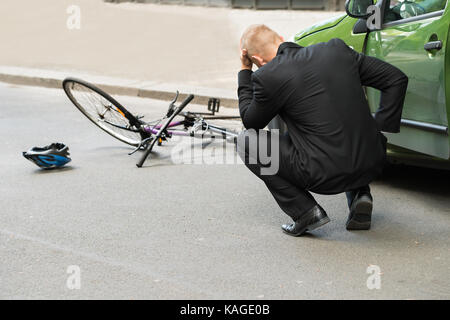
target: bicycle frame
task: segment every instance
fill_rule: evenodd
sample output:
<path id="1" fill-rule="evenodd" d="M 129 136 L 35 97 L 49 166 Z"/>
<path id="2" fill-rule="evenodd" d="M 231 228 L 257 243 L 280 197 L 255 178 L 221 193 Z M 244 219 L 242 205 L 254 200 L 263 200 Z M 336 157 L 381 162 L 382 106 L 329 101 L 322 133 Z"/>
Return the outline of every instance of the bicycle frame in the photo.
<path id="1" fill-rule="evenodd" d="M 142 157 L 136 165 L 140 168 L 150 154 L 156 142 L 160 144 L 165 140 L 174 136 L 187 136 L 199 138 L 212 138 L 219 137 L 231 142 L 236 143 L 238 133 L 231 130 L 206 123 L 206 120 L 231 119 L 238 119 L 239 117 L 223 117 L 213 116 L 217 110 L 220 103 L 215 100 L 213 105 L 209 104 L 208 109 L 212 113 L 193 113 L 189 112 L 181 113 L 185 106 L 193 100 L 194 96 L 190 95 L 180 106 L 176 107 L 174 104 L 178 96 L 178 91 L 177 95 L 170 105 L 166 116 L 156 125 L 152 125 L 141 120 L 141 130 L 148 138 L 143 139 L 138 147 L 131 153 L 135 152 L 143 147 L 145 151 Z M 185 116 L 184 121 L 173 121 L 176 116 Z M 180 126 L 184 127 L 184 131 L 168 130 Z M 200 133 L 196 132 L 200 129 L 204 132 Z M 202 117 L 207 114 L 210 117 Z M 193 130 L 187 131 L 188 128 Z M 165 122 L 159 125 L 163 121 Z"/>
<path id="2" fill-rule="evenodd" d="M 207 130 L 222 135 L 223 138 L 224 134 L 227 138 L 236 138 L 238 135 L 238 133 L 229 130 L 225 128 L 219 127 L 209 124 L 207 124 Z M 167 133 L 172 136 L 196 136 L 195 133 L 193 134 L 186 131 L 180 131 L 176 130 L 172 131 L 167 129 Z M 161 124 L 153 127 L 150 126 L 144 127 L 144 131 L 150 134 L 157 134 L 161 127 Z M 184 125 L 186 123 L 183 121 L 177 121 L 175 122 L 171 122 L 166 128 L 172 128 Z M 199 133 L 199 137 L 206 137 L 204 133 L 200 134 Z M 214 134 L 209 136 L 215 136 Z"/>

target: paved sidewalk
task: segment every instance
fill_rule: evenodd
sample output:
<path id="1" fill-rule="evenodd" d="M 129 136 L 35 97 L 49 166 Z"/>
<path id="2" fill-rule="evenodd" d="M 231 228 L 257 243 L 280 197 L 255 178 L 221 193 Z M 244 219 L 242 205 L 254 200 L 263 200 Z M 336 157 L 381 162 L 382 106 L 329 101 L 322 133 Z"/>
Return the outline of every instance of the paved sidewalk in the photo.
<path id="1" fill-rule="evenodd" d="M 129 3 L 115 4 L 105 3 L 101 0 L 41 0 L 37 1 L 13 0 L 1 0 L 0 5 L 0 37 L 4 44 L 0 53 L 0 66 L 38 69 L 46 73 L 54 71 L 66 74 L 88 74 L 93 76 L 120 79 L 133 79 L 128 81 L 139 83 L 139 87 L 163 87 L 167 89 L 179 88 L 185 90 L 192 88 L 206 92 L 208 88 L 221 93 L 222 97 L 236 97 L 236 73 L 239 67 L 238 50 L 238 40 L 242 31 L 251 23 L 266 23 L 287 38 L 311 24 L 339 14 L 339 12 L 301 11 L 260 11 L 217 8 L 188 7 Z M 68 17 L 67 8 L 72 5 L 78 5 L 81 10 L 81 30 L 69 30 L 66 25 Z"/>

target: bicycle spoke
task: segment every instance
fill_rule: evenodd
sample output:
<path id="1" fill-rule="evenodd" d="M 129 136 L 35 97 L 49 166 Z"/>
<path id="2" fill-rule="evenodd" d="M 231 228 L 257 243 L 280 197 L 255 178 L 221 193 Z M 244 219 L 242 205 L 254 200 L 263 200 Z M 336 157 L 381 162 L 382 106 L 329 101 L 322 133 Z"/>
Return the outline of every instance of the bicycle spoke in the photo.
<path id="1" fill-rule="evenodd" d="M 130 126 L 130 122 L 125 116 L 123 112 L 110 101 L 92 89 L 76 82 L 72 82 L 68 89 L 71 95 L 76 102 L 75 105 L 80 108 L 81 107 L 82 111 L 95 123 L 109 133 L 125 142 L 136 146 L 141 140 L 141 133 L 135 128 Z"/>

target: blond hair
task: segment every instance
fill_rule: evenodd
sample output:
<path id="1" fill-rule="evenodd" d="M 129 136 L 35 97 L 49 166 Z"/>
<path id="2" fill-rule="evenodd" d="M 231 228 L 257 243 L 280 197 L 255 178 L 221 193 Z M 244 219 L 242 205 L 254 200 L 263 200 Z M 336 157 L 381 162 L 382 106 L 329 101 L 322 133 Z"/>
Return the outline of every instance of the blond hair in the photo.
<path id="1" fill-rule="evenodd" d="M 282 40 L 279 34 L 263 24 L 257 24 L 249 27 L 245 30 L 241 38 L 241 48 L 246 49 L 250 57 L 256 54 L 265 55 L 270 51 L 274 49 L 274 47 L 278 47 Z"/>

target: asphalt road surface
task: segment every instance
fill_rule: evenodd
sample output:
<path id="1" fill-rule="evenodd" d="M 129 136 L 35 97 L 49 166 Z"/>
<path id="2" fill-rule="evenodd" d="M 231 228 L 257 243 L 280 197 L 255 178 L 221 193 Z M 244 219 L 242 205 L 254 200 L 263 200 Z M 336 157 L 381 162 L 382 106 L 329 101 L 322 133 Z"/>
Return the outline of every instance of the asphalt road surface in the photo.
<path id="1" fill-rule="evenodd" d="M 241 164 L 179 164 L 171 156 L 181 141 L 158 148 L 142 170 L 135 167 L 139 154 L 128 156 L 130 148 L 98 129 L 74 108 L 61 90 L 14 86 L 0 83 L 0 128 L 2 152 L 0 158 L 0 299 L 34 298 L 87 299 L 95 298 L 146 299 L 178 298 L 183 299 L 308 299 L 321 298 L 380 299 L 450 299 L 449 254 L 450 207 L 450 175 L 446 172 L 408 167 L 398 167 L 388 170 L 381 179 L 373 184 L 375 203 L 372 231 L 350 232 L 344 230 L 347 213 L 345 195 L 316 196 L 333 221 L 303 238 L 292 238 L 281 233 L 280 224 L 290 221 L 279 209 L 264 185 Z M 44 145 L 58 140 L 69 145 L 73 160 L 65 170 L 43 172 L 22 157 L 21 152 L 32 146 Z M 117 97 L 130 109 L 146 115 L 159 115 L 167 108 L 166 102 L 126 97 Z M 205 149 L 217 147 L 217 142 Z"/>

